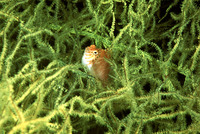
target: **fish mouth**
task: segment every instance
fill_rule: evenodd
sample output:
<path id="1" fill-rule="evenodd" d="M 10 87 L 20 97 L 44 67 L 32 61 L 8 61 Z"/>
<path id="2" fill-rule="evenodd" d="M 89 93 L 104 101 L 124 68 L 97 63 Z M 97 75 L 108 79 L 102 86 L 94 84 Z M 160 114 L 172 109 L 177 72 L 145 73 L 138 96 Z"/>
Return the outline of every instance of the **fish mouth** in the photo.
<path id="1" fill-rule="evenodd" d="M 89 56 L 85 54 L 84 55 L 82 59 L 82 63 L 83 65 L 87 65 L 87 66 L 92 64 L 92 62 L 94 58 L 93 56 Z"/>

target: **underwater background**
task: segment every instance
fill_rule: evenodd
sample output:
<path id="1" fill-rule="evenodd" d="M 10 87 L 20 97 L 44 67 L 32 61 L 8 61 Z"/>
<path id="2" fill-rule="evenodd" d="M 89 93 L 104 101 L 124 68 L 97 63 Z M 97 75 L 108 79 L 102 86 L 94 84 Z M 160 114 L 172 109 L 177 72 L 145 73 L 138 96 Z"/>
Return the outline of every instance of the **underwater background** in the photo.
<path id="1" fill-rule="evenodd" d="M 147 134 L 154 133 L 161 134 L 170 133 L 200 133 L 200 13 L 200 2 L 197 0 L 0 0 L 0 134 L 19 134 L 23 133 L 36 134 L 95 134 L 126 134 L 143 133 Z M 112 58 L 108 60 L 111 68 L 109 83 L 106 87 L 88 73 L 81 63 L 81 59 L 85 48 L 94 43 L 97 47 L 110 50 L 112 54 Z"/>

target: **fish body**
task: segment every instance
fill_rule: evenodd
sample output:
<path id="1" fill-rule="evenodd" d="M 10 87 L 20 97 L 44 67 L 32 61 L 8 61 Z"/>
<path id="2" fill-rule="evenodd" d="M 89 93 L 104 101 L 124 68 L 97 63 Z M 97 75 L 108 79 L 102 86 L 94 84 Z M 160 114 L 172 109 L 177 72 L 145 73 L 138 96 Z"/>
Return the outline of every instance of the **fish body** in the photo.
<path id="1" fill-rule="evenodd" d="M 107 81 L 110 70 L 110 65 L 105 59 L 105 58 L 109 59 L 110 57 L 110 56 L 107 51 L 107 50 L 95 48 L 97 47 L 95 45 L 91 45 L 87 47 L 86 48 L 83 55 L 82 59 L 82 63 L 88 70 L 91 74 L 92 75 L 103 82 L 105 82 Z"/>

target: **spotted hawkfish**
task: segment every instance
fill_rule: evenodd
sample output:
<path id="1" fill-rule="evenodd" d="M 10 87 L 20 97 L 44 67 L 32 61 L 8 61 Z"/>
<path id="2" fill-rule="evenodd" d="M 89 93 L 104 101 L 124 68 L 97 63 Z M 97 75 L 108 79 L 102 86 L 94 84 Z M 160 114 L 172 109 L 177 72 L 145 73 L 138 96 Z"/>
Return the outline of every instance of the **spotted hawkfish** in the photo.
<path id="1" fill-rule="evenodd" d="M 108 77 L 110 70 L 110 64 L 105 60 L 110 58 L 110 55 L 108 51 L 103 49 L 96 48 L 96 46 L 95 45 L 91 45 L 87 47 L 86 46 L 82 59 L 82 64 L 86 67 L 90 74 L 104 83 L 106 83 L 108 79 Z"/>

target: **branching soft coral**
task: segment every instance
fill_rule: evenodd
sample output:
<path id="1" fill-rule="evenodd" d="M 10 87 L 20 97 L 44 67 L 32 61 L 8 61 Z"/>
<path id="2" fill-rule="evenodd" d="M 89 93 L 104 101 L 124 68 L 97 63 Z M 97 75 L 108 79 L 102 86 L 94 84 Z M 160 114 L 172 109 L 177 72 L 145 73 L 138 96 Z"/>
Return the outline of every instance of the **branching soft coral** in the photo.
<path id="1" fill-rule="evenodd" d="M 89 134 L 94 132 L 99 133 L 166 133 L 199 133 L 200 103 L 199 97 L 200 81 L 199 76 L 200 69 L 199 62 L 200 40 L 200 15 L 199 2 L 195 0 L 178 0 L 172 1 L 150 0 L 125 0 L 121 1 L 117 0 L 77 0 L 73 1 L 67 0 L 21 0 L 9 1 L 1 0 L 0 5 L 0 75 L 1 79 L 0 84 L 0 133 L 80 133 Z M 109 49 L 112 53 L 112 57 L 108 62 L 111 67 L 109 86 L 104 87 L 92 76 L 87 73 L 81 63 L 81 58 L 85 48 L 94 43 L 98 48 Z"/>

